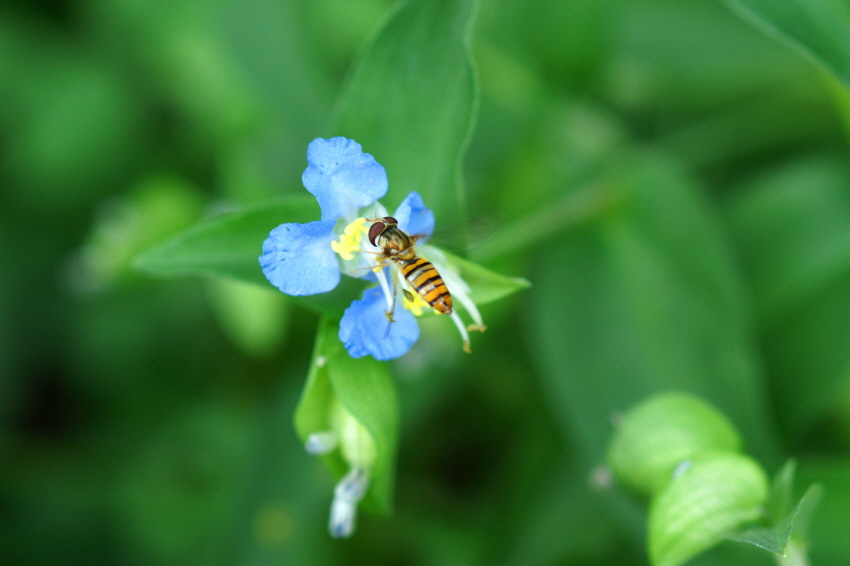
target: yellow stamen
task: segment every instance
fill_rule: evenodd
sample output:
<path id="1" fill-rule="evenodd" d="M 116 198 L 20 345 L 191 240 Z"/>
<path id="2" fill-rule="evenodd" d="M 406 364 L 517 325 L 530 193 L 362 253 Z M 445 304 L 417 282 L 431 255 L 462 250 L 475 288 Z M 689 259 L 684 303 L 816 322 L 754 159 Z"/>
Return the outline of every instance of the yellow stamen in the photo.
<path id="1" fill-rule="evenodd" d="M 411 311 L 417 317 L 422 315 L 424 308 L 431 308 L 418 293 L 410 293 L 413 297 L 413 302 L 406 300 L 403 301 L 404 307 Z"/>
<path id="2" fill-rule="evenodd" d="M 343 234 L 339 237 L 339 241 L 335 241 L 331 242 L 332 249 L 344 260 L 350 260 L 354 259 L 354 253 L 359 252 L 363 235 L 367 230 L 365 226 L 366 222 L 366 218 L 358 218 L 346 227 Z"/>

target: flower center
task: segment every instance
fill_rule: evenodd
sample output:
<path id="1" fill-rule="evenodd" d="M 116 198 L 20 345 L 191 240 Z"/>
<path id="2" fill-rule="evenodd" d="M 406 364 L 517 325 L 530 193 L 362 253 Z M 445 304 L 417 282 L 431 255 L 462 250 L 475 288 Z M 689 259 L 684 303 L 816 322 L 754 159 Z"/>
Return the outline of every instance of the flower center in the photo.
<path id="1" fill-rule="evenodd" d="M 358 218 L 347 226 L 338 240 L 331 242 L 332 249 L 344 260 L 350 260 L 354 259 L 354 253 L 359 252 L 363 236 L 367 231 L 365 226 L 367 222 L 365 218 Z"/>

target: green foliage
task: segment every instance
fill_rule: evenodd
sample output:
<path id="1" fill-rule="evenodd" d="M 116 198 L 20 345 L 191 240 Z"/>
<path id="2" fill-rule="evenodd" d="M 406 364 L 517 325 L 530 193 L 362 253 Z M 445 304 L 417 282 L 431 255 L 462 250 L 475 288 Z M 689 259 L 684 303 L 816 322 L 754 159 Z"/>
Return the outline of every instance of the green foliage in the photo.
<path id="1" fill-rule="evenodd" d="M 287 327 L 286 323 L 290 312 L 289 302 L 273 289 L 269 289 L 252 284 L 235 281 L 225 278 L 217 278 L 210 281 L 208 291 L 211 298 L 211 304 L 224 332 L 248 354 L 258 358 L 270 356 L 278 348 L 284 340 Z"/>
<path id="2" fill-rule="evenodd" d="M 461 181 L 461 165 L 474 121 L 478 95 L 468 48 L 478 0 L 408 0 L 398 4 L 383 27 L 368 46 L 353 73 L 337 109 L 330 133 L 355 139 L 383 164 L 390 180 L 390 189 L 384 201 L 393 208 L 411 191 L 418 191 L 440 222 L 452 224 L 464 219 L 466 202 Z"/>
<path id="3" fill-rule="evenodd" d="M 564 428 L 578 433 L 578 438 L 596 458 L 601 458 L 609 431 L 605 416 L 620 411 L 661 387 L 698 392 L 715 403 L 736 422 L 744 423 L 745 439 L 763 453 L 771 455 L 773 439 L 765 413 L 763 383 L 757 369 L 756 355 L 750 340 L 744 288 L 722 230 L 721 220 L 693 179 L 670 159 L 657 155 L 640 153 L 621 157 L 604 172 L 600 184 L 613 193 L 609 207 L 546 251 L 546 259 L 535 280 L 537 291 L 531 307 L 536 320 L 533 345 L 544 371 L 544 381 Z"/>
<path id="4" fill-rule="evenodd" d="M 664 392 L 646 399 L 623 416 L 609 449 L 608 462 L 616 480 L 641 495 L 649 498 L 648 544 L 651 563 L 655 566 L 677 566 L 726 539 L 738 540 L 784 556 L 793 534 L 792 550 L 804 550 L 808 523 L 819 499 L 820 486 L 812 485 L 797 505 L 793 506 L 794 462 L 787 463 L 776 476 L 769 494 L 767 477 L 760 464 L 751 458 L 740 453 L 740 437 L 732 424 L 712 406 L 691 395 L 675 392 Z"/>
<path id="5" fill-rule="evenodd" d="M 759 565 L 779 560 L 810 565 L 849 563 L 850 499 L 850 170 L 846 154 L 850 125 L 850 11 L 843 0 L 544 0 L 528 3 L 465 0 L 90 0 L 0 5 L 0 347 L 0 561 L 4 564 L 199 564 L 633 565 L 687 563 L 697 566 Z M 420 342 L 391 365 L 350 358 L 340 349 L 336 321 L 365 283 L 349 278 L 328 296 L 288 298 L 269 286 L 257 264 L 263 240 L 278 223 L 317 220 L 320 210 L 299 182 L 310 140 L 339 135 L 354 138 L 389 171 L 389 209 L 414 189 L 435 209 L 438 228 L 483 219 L 497 226 L 489 238 L 449 257 L 464 273 L 488 327 L 466 355 L 445 317 L 424 317 Z M 352 541 L 329 542 L 326 521 L 335 482 L 349 466 L 339 449 L 317 460 L 303 452 L 306 435 L 335 426 L 346 414 L 356 419 L 374 442 L 374 478 Z M 601 462 L 640 497 L 611 486 Z M 780 469 L 769 488 L 763 470 Z M 791 485 L 812 486 L 799 499 Z"/>
<path id="6" fill-rule="evenodd" d="M 455 269 L 471 289 L 471 296 L 476 305 L 486 305 L 530 286 L 529 282 L 523 278 L 506 276 L 494 272 L 478 264 L 441 250 L 437 250 L 426 244 L 419 247 L 427 257 L 441 256 Z"/>
<path id="7" fill-rule="evenodd" d="M 230 277 L 238 280 L 265 285 L 267 281 L 260 270 L 257 259 L 261 253 L 263 241 L 267 236 L 270 229 L 281 223 L 281 219 L 303 223 L 316 219 L 318 212 L 315 199 L 308 195 L 288 198 L 276 203 L 259 205 L 237 211 L 216 216 L 201 222 L 157 247 L 144 253 L 135 262 L 140 269 L 164 276 L 201 275 Z"/>
<path id="8" fill-rule="evenodd" d="M 669 482 L 653 500 L 649 515 L 649 554 L 653 566 L 678 566 L 698 553 L 721 541 L 731 531 L 744 523 L 751 522 L 758 518 L 768 491 L 768 481 L 761 467 L 749 457 L 727 452 L 702 452 L 687 461 L 689 466 Z"/>
<path id="9" fill-rule="evenodd" d="M 847 38 L 850 34 L 850 6 L 840 0 L 725 0 L 729 5 L 756 24 L 765 28 L 766 32 L 787 41 L 792 45 L 806 52 L 824 65 L 834 73 L 846 84 L 850 87 L 850 47 L 847 42 Z"/>
<path id="10" fill-rule="evenodd" d="M 395 468 L 395 460 L 398 423 L 398 414 L 396 389 L 388 370 L 386 363 L 378 362 L 370 357 L 354 359 L 349 356 L 338 337 L 339 326 L 325 322 L 320 328 L 308 378 L 295 415 L 296 428 L 303 442 L 312 433 L 327 431 L 333 429 L 333 415 L 337 402 L 367 429 L 375 444 L 376 461 L 373 465 L 371 486 L 363 503 L 372 509 L 387 514 L 390 509 Z M 348 471 L 348 465 L 344 462 L 342 450 L 337 450 L 325 458 L 338 479 Z"/>
<path id="11" fill-rule="evenodd" d="M 793 508 L 792 492 L 795 464 L 790 460 L 780 471 L 774 480 L 770 497 L 767 503 L 767 514 L 773 526 L 751 526 L 729 535 L 730 539 L 751 544 L 777 554 L 787 555 L 789 544 L 794 546 L 793 535 L 797 546 L 804 548 L 808 541 L 807 531 L 815 510 L 822 498 L 822 490 L 819 484 L 811 485 Z"/>
<path id="12" fill-rule="evenodd" d="M 800 438 L 812 433 L 842 393 L 850 367 L 850 352 L 841 346 L 850 338 L 850 323 L 846 315 L 850 306 L 850 204 L 847 188 L 846 159 L 822 156 L 785 163 L 747 180 L 728 206 L 730 224 L 747 267 L 756 307 L 760 314 L 760 331 L 764 337 L 764 359 L 776 383 L 784 393 L 777 401 L 779 419 L 790 435 Z"/>
<path id="13" fill-rule="evenodd" d="M 607 461 L 617 479 L 637 492 L 646 495 L 654 494 L 669 481 L 676 467 L 691 456 L 705 450 L 736 452 L 740 447 L 740 437 L 730 422 L 714 408 L 697 398 L 679 393 L 670 392 L 656 395 L 646 400 L 628 412 L 617 426 L 617 431 L 609 449 Z"/>

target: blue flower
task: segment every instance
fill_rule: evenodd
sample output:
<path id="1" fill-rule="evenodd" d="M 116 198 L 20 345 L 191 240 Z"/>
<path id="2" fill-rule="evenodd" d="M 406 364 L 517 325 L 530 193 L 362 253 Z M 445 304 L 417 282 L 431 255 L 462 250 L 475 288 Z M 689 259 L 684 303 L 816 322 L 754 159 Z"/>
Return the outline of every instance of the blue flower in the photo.
<path id="1" fill-rule="evenodd" d="M 386 194 L 388 187 L 387 177 L 384 167 L 377 163 L 371 155 L 362 153 L 361 145 L 340 136 L 329 140 L 318 138 L 309 144 L 307 154 L 308 166 L 302 176 L 302 182 L 307 190 L 317 198 L 322 212 L 322 221 L 342 219 L 350 221 L 357 217 L 360 208 L 369 206 Z"/>
<path id="2" fill-rule="evenodd" d="M 335 221 L 315 221 L 306 224 L 290 223 L 282 224 L 273 230 L 265 241 L 263 247 L 263 254 L 260 258 L 261 267 L 268 280 L 286 294 L 297 296 L 328 292 L 336 287 L 340 280 L 340 271 L 338 259 L 330 244 L 337 239 L 334 233 Z"/>
<path id="3" fill-rule="evenodd" d="M 340 323 L 339 337 L 352 357 L 357 358 L 370 355 L 379 360 L 394 359 L 407 352 L 419 337 L 419 326 L 413 313 L 403 308 L 396 309 L 393 317 L 394 321 L 391 326 L 385 313 L 389 308 L 385 301 L 381 288 L 373 288 L 365 291 L 362 300 L 355 300 L 345 312 Z"/>
<path id="4" fill-rule="evenodd" d="M 379 263 L 380 251 L 367 240 L 369 222 L 366 217 L 384 217 L 388 213 L 377 200 L 385 195 L 388 187 L 385 169 L 352 140 L 338 137 L 327 140 L 317 138 L 307 147 L 308 166 L 301 178 L 305 188 L 317 198 L 321 211 L 321 220 L 305 223 L 286 223 L 275 228 L 263 244 L 263 254 L 259 260 L 266 278 L 284 293 L 299 296 L 329 292 L 337 286 L 342 274 L 378 281 L 379 287 L 365 291 L 362 300 L 355 300 L 345 312 L 340 323 L 340 338 L 352 357 L 370 356 L 382 361 L 394 359 L 406 353 L 419 337 L 419 329 L 415 317 L 428 307 L 415 292 L 411 294 L 419 302 L 397 301 L 397 287 L 408 285 L 395 266 Z M 433 233 L 435 218 L 417 193 L 411 192 L 393 214 L 401 231 L 417 236 L 417 247 Z M 440 272 L 450 292 L 467 310 L 475 322 L 469 329 L 483 330 L 480 316 L 469 296 L 469 288 L 437 249 L 431 248 L 429 259 Z M 468 350 L 468 329 L 454 311 L 451 316 L 464 340 L 464 348 Z"/>
<path id="5" fill-rule="evenodd" d="M 330 244 L 338 237 L 334 230 L 339 218 L 349 222 L 356 220 L 360 208 L 371 205 L 386 193 L 388 184 L 385 170 L 371 155 L 362 153 L 361 146 L 352 140 L 338 137 L 327 140 L 319 138 L 310 143 L 307 154 L 308 166 L 301 178 L 305 188 L 318 198 L 323 220 L 301 224 L 295 223 L 283 224 L 274 229 L 264 243 L 260 264 L 268 280 L 286 294 L 298 296 L 328 292 L 336 287 L 340 279 L 340 267 L 337 254 Z"/>

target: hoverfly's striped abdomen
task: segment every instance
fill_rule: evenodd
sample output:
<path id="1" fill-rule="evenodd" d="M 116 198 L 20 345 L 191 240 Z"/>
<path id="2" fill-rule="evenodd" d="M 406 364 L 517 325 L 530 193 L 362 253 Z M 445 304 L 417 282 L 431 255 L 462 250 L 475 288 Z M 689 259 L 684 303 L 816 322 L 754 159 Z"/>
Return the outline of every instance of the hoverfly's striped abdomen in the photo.
<path id="1" fill-rule="evenodd" d="M 413 257 L 412 259 L 400 261 L 402 273 L 414 289 L 432 308 L 441 313 L 452 314 L 452 298 L 442 278 L 433 265 L 420 257 Z"/>

